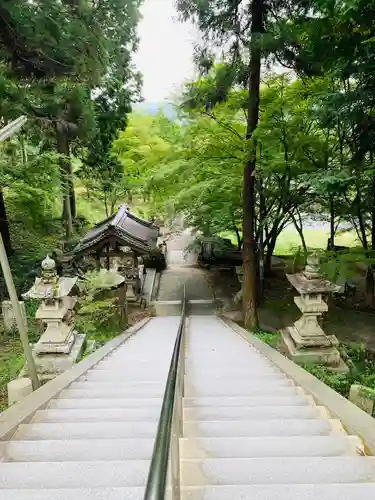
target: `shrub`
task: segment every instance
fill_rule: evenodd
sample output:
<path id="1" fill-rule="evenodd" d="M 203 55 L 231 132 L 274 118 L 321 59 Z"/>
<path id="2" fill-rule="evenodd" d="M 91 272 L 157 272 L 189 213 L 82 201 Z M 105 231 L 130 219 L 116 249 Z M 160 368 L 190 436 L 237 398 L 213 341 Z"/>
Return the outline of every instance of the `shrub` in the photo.
<path id="1" fill-rule="evenodd" d="M 256 336 L 262 341 L 275 349 L 278 349 L 280 345 L 280 334 L 276 333 L 267 332 L 260 329 L 255 332 Z"/>
<path id="2" fill-rule="evenodd" d="M 154 250 L 147 255 L 143 257 L 143 262 L 146 269 L 154 269 L 157 271 L 155 272 L 160 272 L 166 269 L 167 265 L 166 264 L 166 260 L 164 254 L 158 250 Z"/>
<path id="3" fill-rule="evenodd" d="M 337 392 L 346 397 L 349 395 L 350 387 L 353 382 L 351 374 L 340 373 L 336 373 L 331 371 L 324 366 L 321 365 L 304 364 L 300 365 L 307 371 L 316 377 Z"/>
<path id="4" fill-rule="evenodd" d="M 84 280 L 80 284 L 84 294 L 78 301 L 77 313 L 74 318 L 75 326 L 78 331 L 88 334 L 89 338 L 96 340 L 101 346 L 105 339 L 108 340 L 119 334 L 125 326 L 124 323 L 126 319 L 121 314 L 117 297 L 112 289 L 116 286 L 114 272 L 102 270 L 100 271 L 93 271 L 86 274 Z"/>

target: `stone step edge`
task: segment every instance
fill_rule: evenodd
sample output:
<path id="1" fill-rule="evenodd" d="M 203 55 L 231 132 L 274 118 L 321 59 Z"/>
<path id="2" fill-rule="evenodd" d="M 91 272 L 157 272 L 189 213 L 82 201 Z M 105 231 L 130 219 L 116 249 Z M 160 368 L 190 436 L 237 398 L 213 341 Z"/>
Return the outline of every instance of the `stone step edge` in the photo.
<path id="1" fill-rule="evenodd" d="M 299 405 L 284 405 L 270 406 L 272 405 L 264 406 L 245 406 L 219 406 L 203 407 L 204 409 L 211 408 L 216 410 L 234 408 L 240 411 L 246 408 L 250 408 L 256 410 L 260 408 L 264 410 L 271 408 L 299 408 L 308 408 L 308 406 Z M 331 416 L 329 412 L 326 407 L 316 405 L 312 407 L 317 410 L 318 414 L 315 418 L 330 420 Z M 199 412 L 202 407 L 192 406 L 194 407 L 183 406 L 183 413 L 184 415 L 190 411 L 195 411 Z M 266 415 L 258 418 L 254 418 L 254 420 L 262 419 L 266 420 L 267 419 Z M 275 414 L 271 419 L 278 418 Z M 199 421 L 207 421 L 204 419 L 199 419 Z M 283 416 L 279 418 L 287 418 Z M 244 420 L 239 419 L 240 422 Z M 183 419 L 188 422 L 189 420 Z M 199 414 L 196 416 L 199 417 Z"/>
<path id="2" fill-rule="evenodd" d="M 223 441 L 229 441 L 233 443 L 254 442 L 277 441 L 292 442 L 297 445 L 296 440 L 309 438 L 314 439 L 318 438 L 322 440 L 332 437 L 342 437 L 338 435 L 331 436 L 281 436 L 243 437 L 230 436 L 228 437 L 223 436 L 221 437 L 216 436 L 210 437 L 202 436 L 204 437 L 179 437 L 181 458 L 182 459 L 184 447 L 189 446 L 195 447 L 204 454 L 204 445 L 205 441 L 212 443 L 219 443 Z M 344 435 L 343 438 L 348 441 L 348 443 L 353 451 L 353 454 L 347 456 L 367 456 L 363 441 L 358 436 L 352 435 Z M 207 458 L 215 458 L 208 455 Z"/>
<path id="3" fill-rule="evenodd" d="M 204 421 L 198 420 L 184 420 L 183 425 L 195 425 L 199 426 L 199 424 L 214 424 L 233 423 L 234 425 L 239 423 L 244 424 L 245 422 L 249 422 L 249 425 L 257 419 L 251 420 L 205 420 Z M 344 428 L 340 420 L 336 419 L 329 418 L 324 420 L 328 421 L 332 429 L 333 435 L 348 435 Z M 274 418 L 268 420 L 268 422 L 275 421 L 275 420 L 286 421 L 291 424 L 295 420 L 322 420 L 318 418 L 314 419 L 292 419 Z M 231 437 L 229 436 L 221 436 L 224 437 Z M 203 437 L 208 437 L 207 435 Z"/>
<path id="4" fill-rule="evenodd" d="M 57 440 L 59 439 L 23 440 L 12 440 L 0 442 L 0 472 L 1 470 L 1 462 L 6 461 L 7 455 L 7 450 L 9 445 L 13 445 L 20 447 L 24 444 L 31 446 L 35 449 L 38 449 L 38 445 L 46 446 L 47 443 L 52 446 L 54 445 L 58 446 L 62 444 L 71 446 L 74 448 L 83 443 L 92 446 L 96 444 L 100 445 L 104 442 L 111 442 L 113 445 L 126 444 L 143 441 L 144 442 L 154 443 L 154 438 L 146 437 L 125 438 L 107 438 L 99 439 L 101 438 L 94 439 L 65 439 Z"/>
<path id="5" fill-rule="evenodd" d="M 200 400 L 210 399 L 214 399 L 218 400 L 223 398 L 223 396 L 198 396 L 196 397 L 187 396 L 183 397 L 183 407 L 192 407 L 190 408 L 200 407 L 193 404 L 190 406 L 187 405 L 197 399 Z M 253 395 L 255 396 L 247 395 L 249 396 L 224 396 L 224 398 L 229 399 L 253 399 L 251 398 L 258 399 L 272 399 L 274 396 L 269 396 Z M 303 390 L 297 392 L 292 396 L 298 396 L 302 397 L 307 400 L 308 404 L 311 406 L 316 406 L 316 402 L 312 396 L 307 394 Z M 288 396 L 280 396 L 280 398 L 285 397 L 290 397 Z M 206 407 L 210 407 L 213 405 L 208 405 Z M 301 389 L 297 387 L 296 389 Z M 216 404 L 213 406 L 216 407 Z"/>
<path id="6" fill-rule="evenodd" d="M 66 411 L 68 415 L 75 412 L 82 412 L 82 415 L 90 413 L 95 414 L 90 408 L 50 408 L 42 410 L 38 410 L 31 419 L 30 424 L 37 423 L 83 423 L 86 421 L 82 418 L 64 420 L 63 416 Z M 129 417 L 139 411 L 143 412 L 147 409 L 143 407 L 135 408 L 127 408 L 115 407 L 113 408 L 95 408 L 98 410 L 98 419 L 90 418 L 85 422 L 103 422 L 107 423 L 116 422 L 130 423 L 135 421 Z M 309 408 L 306 406 L 282 406 L 272 407 L 268 406 L 262 407 L 254 407 L 250 406 L 234 407 L 227 406 L 225 407 L 212 407 L 216 409 L 223 409 L 234 408 L 241 412 L 245 408 L 250 408 L 256 410 L 260 408 L 267 410 L 270 408 Z M 321 406 L 314 406 L 318 413 L 316 416 L 309 417 L 311 418 L 330 420 L 330 415 L 326 408 Z M 117 411 L 122 413 L 129 412 L 128 420 L 126 415 L 117 417 L 111 415 L 110 418 L 103 418 L 105 412 Z M 136 421 L 141 422 L 158 421 L 159 417 L 160 409 L 156 407 L 157 410 L 156 415 L 149 419 L 141 418 Z M 196 407 L 190 408 L 184 407 L 183 411 L 184 417 L 189 412 L 199 411 Z M 254 415 L 254 418 L 248 418 L 248 420 L 267 420 L 267 415 L 261 416 Z M 50 412 L 59 413 L 54 421 L 53 416 L 47 418 Z M 199 419 L 199 413 L 197 416 L 199 422 L 211 421 L 203 418 Z M 269 419 L 273 420 L 279 418 L 276 414 Z M 279 419 L 284 419 L 288 420 L 290 419 L 282 415 Z M 234 420 L 225 418 L 223 421 Z M 185 419 L 186 423 L 190 421 Z M 298 418 L 297 414 L 294 418 Z M 237 420 L 243 421 L 241 418 Z"/>

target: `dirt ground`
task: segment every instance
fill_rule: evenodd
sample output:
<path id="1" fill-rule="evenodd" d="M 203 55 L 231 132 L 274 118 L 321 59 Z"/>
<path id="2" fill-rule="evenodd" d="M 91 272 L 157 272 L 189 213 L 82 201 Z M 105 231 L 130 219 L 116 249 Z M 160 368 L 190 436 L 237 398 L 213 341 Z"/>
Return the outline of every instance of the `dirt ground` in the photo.
<path id="1" fill-rule="evenodd" d="M 327 334 L 334 334 L 342 342 L 362 343 L 369 349 L 375 350 L 375 311 L 364 310 L 361 290 L 356 296 L 345 299 L 329 299 L 329 310 L 323 319 L 323 327 Z M 265 292 L 265 299 L 259 309 L 259 318 L 261 328 L 266 331 L 276 331 L 287 325 L 291 325 L 300 315 L 298 308 L 294 305 L 293 297 L 297 295 L 287 280 L 283 269 L 275 269 L 272 278 L 267 279 L 264 286 Z M 234 312 L 239 310 L 239 306 L 234 306 L 231 299 L 240 287 L 234 270 L 210 269 L 209 276 L 215 297 L 224 299 L 227 310 Z"/>

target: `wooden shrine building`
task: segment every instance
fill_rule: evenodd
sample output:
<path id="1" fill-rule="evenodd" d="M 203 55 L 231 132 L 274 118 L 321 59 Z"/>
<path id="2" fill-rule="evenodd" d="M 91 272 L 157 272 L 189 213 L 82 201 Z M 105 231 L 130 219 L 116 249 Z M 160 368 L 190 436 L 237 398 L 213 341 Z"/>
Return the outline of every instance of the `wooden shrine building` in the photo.
<path id="1" fill-rule="evenodd" d="M 121 206 L 115 214 L 97 224 L 91 229 L 86 234 L 72 251 L 70 256 L 76 259 L 84 258 L 90 256 L 96 259 L 97 268 L 104 267 L 108 269 L 115 267 L 127 268 L 128 272 L 135 272 L 138 267 L 138 258 L 148 254 L 157 248 L 157 241 L 159 234 L 159 228 L 155 226 L 152 222 L 145 221 L 135 215 L 125 206 Z"/>

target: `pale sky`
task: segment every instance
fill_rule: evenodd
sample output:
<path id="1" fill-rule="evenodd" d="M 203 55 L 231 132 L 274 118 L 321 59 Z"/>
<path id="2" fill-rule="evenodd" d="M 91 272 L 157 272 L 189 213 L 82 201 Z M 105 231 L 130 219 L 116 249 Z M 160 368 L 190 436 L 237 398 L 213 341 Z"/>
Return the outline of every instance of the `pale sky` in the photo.
<path id="1" fill-rule="evenodd" d="M 142 94 L 147 102 L 160 102 L 169 98 L 180 89 L 183 82 L 194 75 L 193 55 L 195 32 L 191 25 L 178 22 L 173 0 L 145 0 L 141 12 L 143 17 L 138 30 L 140 40 L 138 52 L 134 59 L 137 68 L 142 72 L 144 81 Z"/>

